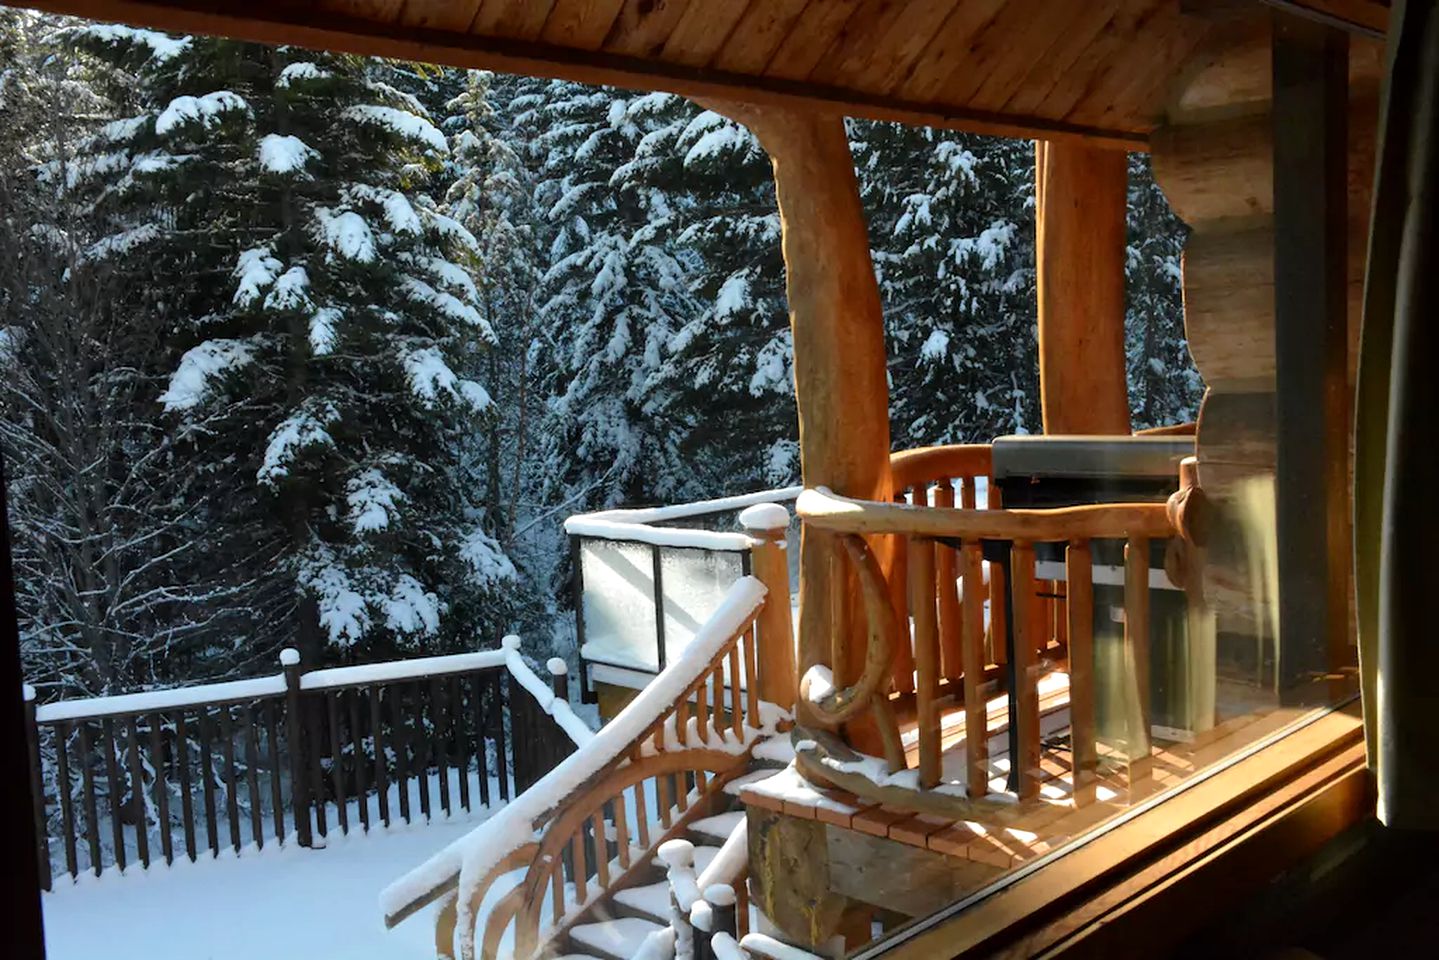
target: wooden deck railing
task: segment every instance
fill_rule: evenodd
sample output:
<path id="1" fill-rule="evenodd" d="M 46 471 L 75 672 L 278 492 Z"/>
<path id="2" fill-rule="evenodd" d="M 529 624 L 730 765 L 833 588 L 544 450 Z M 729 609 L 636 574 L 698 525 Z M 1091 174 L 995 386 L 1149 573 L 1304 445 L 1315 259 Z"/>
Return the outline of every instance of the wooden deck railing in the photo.
<path id="1" fill-rule="evenodd" d="M 759 682 L 739 686 L 734 680 L 757 671 L 756 624 L 766 594 L 755 579 L 745 578 L 731 590 L 731 608 L 749 604 L 736 624 L 719 637 L 700 637 L 604 729 L 599 740 L 538 781 L 530 797 L 524 797 L 481 827 L 503 845 L 510 830 L 530 830 L 537 839 L 503 856 L 489 856 L 473 881 L 460 889 L 458 868 L 448 882 L 409 893 L 388 912 L 387 922 L 393 925 L 435 899 L 444 901 L 435 926 L 438 955 L 451 956 L 457 931 L 460 958 L 496 957 L 502 941 L 512 934 L 513 956 L 527 959 L 569 928 L 598 896 L 651 862 L 660 844 L 681 834 L 689 821 L 708 812 L 728 781 L 747 769 L 749 748 L 788 714 L 758 698 Z M 497 879 L 523 865 L 523 878 L 482 917 L 479 909 Z"/>
<path id="2" fill-rule="evenodd" d="M 854 567 L 870 623 L 866 667 L 848 687 L 831 678 L 830 664 L 802 664 L 801 701 L 831 725 L 871 708 L 891 771 L 904 767 L 891 691 L 913 694 L 919 788 L 931 789 L 940 782 L 943 710 L 963 705 L 968 795 L 981 798 L 989 789 L 985 703 L 997 688 L 991 681 L 1008 654 L 1012 730 L 1011 787 L 1022 799 L 1037 795 L 1041 781 L 1038 683 L 1046 649 L 1069 662 L 1074 762 L 1081 776 L 1097 764 L 1092 665 L 1094 547 L 1097 542 L 1123 542 L 1125 670 L 1129 687 L 1137 692 L 1137 714 L 1126 733 L 1130 756 L 1148 755 L 1148 684 L 1136 680 L 1148 676 L 1150 541 L 1173 533 L 1164 503 L 1127 503 L 1045 509 L 1002 509 L 990 485 L 989 509 L 976 509 L 974 485 L 988 470 L 987 448 L 961 447 L 920 451 L 896 456 L 895 487 L 910 490 L 900 503 L 883 503 L 845 498 L 820 487 L 801 494 L 796 507 L 806 526 L 835 536 L 835 561 Z M 1038 544 L 1062 544 L 1065 569 L 1064 593 L 1035 576 Z M 869 545 L 877 537 L 897 537 L 902 543 L 887 583 Z M 906 620 L 912 621 L 913 668 L 907 661 Z M 888 660 L 892 670 L 876 669 L 875 659 Z M 989 631 L 985 629 L 984 601 L 990 604 Z M 983 567 L 988 556 L 990 576 L 986 585 Z"/>
<path id="3" fill-rule="evenodd" d="M 305 672 L 295 651 L 282 653 L 282 673 L 248 680 L 118 696 L 27 705 L 42 867 L 72 875 L 197 856 L 292 840 L 307 846 L 330 832 L 425 820 L 505 800 L 525 789 L 575 748 L 581 724 L 521 659 L 513 636 L 498 650 Z M 565 685 L 562 661 L 550 665 L 555 687 Z"/>

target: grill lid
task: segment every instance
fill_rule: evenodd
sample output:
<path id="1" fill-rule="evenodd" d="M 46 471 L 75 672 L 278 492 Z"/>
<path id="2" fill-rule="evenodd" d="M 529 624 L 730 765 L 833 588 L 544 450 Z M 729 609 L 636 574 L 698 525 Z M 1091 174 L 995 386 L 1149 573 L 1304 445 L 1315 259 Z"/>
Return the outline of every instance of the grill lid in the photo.
<path id="1" fill-rule="evenodd" d="M 1195 454 L 1195 445 L 1193 436 L 1125 436 L 1073 435 L 1061 436 L 1025 435 L 998 437 L 992 444 L 993 475 L 996 479 L 1015 478 L 1177 478 L 1180 461 Z"/>

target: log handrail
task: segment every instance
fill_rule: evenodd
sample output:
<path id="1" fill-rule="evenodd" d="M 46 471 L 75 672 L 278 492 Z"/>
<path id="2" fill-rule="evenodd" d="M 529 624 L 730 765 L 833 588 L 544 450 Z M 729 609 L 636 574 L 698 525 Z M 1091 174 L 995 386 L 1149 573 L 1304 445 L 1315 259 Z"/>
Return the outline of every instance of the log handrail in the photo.
<path id="1" fill-rule="evenodd" d="M 839 495 L 825 487 L 806 489 L 797 500 L 797 511 L 805 523 L 830 532 L 867 535 L 894 534 L 940 539 L 1056 542 L 1080 539 L 1125 539 L 1131 536 L 1166 538 L 1172 533 L 1165 503 L 1115 503 L 1044 509 L 971 510 L 860 500 Z"/>
<path id="2" fill-rule="evenodd" d="M 524 865 L 507 856 L 504 863 L 529 867 L 521 884 L 501 897 L 485 919 L 478 911 L 491 887 L 505 871 L 495 867 L 446 902 L 437 919 L 436 943 L 442 945 L 458 934 L 461 960 L 492 957 L 506 930 L 515 927 L 515 957 L 527 958 L 575 919 L 585 905 L 588 883 L 601 888 L 650 856 L 652 849 L 674 832 L 693 809 L 747 767 L 748 750 L 761 735 L 777 730 L 784 711 L 758 698 L 758 683 L 740 685 L 740 665 L 752 672 L 755 664 L 756 622 L 763 605 L 748 610 L 700 662 L 692 656 L 675 661 L 657 679 L 648 699 L 664 696 L 664 706 L 631 734 L 606 745 L 606 760 L 553 801 L 536 807 L 511 827 L 536 831 L 536 841 L 527 847 Z M 657 823 L 651 824 L 643 787 L 635 787 L 633 824 L 629 823 L 628 807 L 617 806 L 617 797 L 633 785 L 654 777 Z M 386 920 L 391 926 L 422 904 L 459 888 L 457 875 Z M 540 921 L 547 883 L 554 890 L 552 914 L 541 937 Z M 571 910 L 563 894 L 567 868 L 580 902 Z M 613 825 L 619 866 L 611 870 L 609 825 Z M 631 837 L 646 851 L 643 856 L 632 856 Z M 572 852 L 568 867 L 556 851 L 563 847 Z M 693 776 L 696 796 L 691 800 L 688 777 Z M 623 727 L 623 713 L 611 726 Z"/>
<path id="3" fill-rule="evenodd" d="M 967 444 L 918 448 L 892 453 L 890 459 L 891 478 L 894 489 L 902 490 L 927 484 L 940 477 L 989 477 L 992 473 L 992 450 L 989 444 Z"/>

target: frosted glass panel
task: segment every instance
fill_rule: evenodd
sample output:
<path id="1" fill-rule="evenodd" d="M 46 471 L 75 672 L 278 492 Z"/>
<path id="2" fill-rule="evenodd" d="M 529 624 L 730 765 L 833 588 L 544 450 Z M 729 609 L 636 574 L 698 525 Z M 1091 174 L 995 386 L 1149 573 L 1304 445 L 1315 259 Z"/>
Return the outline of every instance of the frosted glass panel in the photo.
<path id="1" fill-rule="evenodd" d="M 588 660 L 654 671 L 658 669 L 652 551 L 648 545 L 598 540 L 583 540 L 580 552 L 582 573 L 585 640 L 581 653 Z"/>
<path id="2" fill-rule="evenodd" d="M 687 549 L 662 548 L 661 566 L 664 602 L 667 661 L 673 661 L 688 646 L 695 634 L 719 605 L 727 591 L 742 574 L 741 555 L 737 553 Z"/>

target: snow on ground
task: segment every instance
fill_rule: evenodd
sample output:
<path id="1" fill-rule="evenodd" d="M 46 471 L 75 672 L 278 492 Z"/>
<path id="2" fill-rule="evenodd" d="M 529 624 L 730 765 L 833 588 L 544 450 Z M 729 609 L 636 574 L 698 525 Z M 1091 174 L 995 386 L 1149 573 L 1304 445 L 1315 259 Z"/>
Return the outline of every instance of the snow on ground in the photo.
<path id="1" fill-rule="evenodd" d="M 331 836 L 325 849 L 304 849 L 292 842 L 284 848 L 246 849 L 237 857 L 230 851 L 192 863 L 183 859 L 172 866 L 83 876 L 75 884 L 58 877 L 56 890 L 44 896 L 47 955 L 51 960 L 93 960 L 96 956 L 130 960 L 340 960 L 431 960 L 433 956 L 433 908 L 386 932 L 376 900 L 381 889 L 415 865 L 472 830 L 488 813 L 478 812 L 418 824 Z"/>

